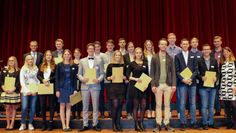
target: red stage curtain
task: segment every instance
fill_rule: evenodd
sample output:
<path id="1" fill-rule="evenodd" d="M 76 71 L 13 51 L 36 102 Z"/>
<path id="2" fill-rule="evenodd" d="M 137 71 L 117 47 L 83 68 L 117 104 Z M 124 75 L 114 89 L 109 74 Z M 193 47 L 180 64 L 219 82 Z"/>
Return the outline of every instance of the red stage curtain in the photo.
<path id="1" fill-rule="evenodd" d="M 73 50 L 76 46 L 82 50 L 84 55 L 86 55 L 86 44 L 97 40 L 101 41 L 104 46 L 107 39 L 112 38 L 117 43 L 118 38 L 123 37 L 129 41 L 133 41 L 135 45 L 143 47 L 143 42 L 147 39 L 151 39 L 156 45 L 160 38 L 165 37 L 170 32 L 176 33 L 179 45 L 180 39 L 184 37 L 189 38 L 195 36 L 200 39 L 200 44 L 207 43 L 212 44 L 214 35 L 219 35 L 223 37 L 223 46 L 230 46 L 236 53 L 236 47 L 232 47 L 236 42 L 234 38 L 236 34 L 236 14 L 235 10 L 236 4 L 236 0 L 0 0 L 0 14 L 1 18 L 0 25 L 0 58 L 6 62 L 7 58 L 11 55 L 15 55 L 22 66 L 22 55 L 29 51 L 28 45 L 31 40 L 37 40 L 39 43 L 39 51 L 43 52 L 47 49 L 55 50 L 54 42 L 56 38 L 62 38 L 65 43 L 65 47 Z M 105 47 L 101 48 L 105 52 Z"/>

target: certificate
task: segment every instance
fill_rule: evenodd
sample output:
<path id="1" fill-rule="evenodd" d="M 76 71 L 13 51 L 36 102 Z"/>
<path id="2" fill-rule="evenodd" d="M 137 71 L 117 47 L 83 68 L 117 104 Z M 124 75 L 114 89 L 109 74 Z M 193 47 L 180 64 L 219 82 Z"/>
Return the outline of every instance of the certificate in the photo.
<path id="1" fill-rule="evenodd" d="M 32 83 L 28 85 L 29 90 L 33 93 L 37 93 L 38 91 L 38 84 L 36 83 Z"/>
<path id="2" fill-rule="evenodd" d="M 56 64 L 58 64 L 63 61 L 63 58 L 61 57 L 56 57 L 55 59 L 54 57 L 55 63 Z"/>
<path id="3" fill-rule="evenodd" d="M 4 89 L 7 90 L 11 90 L 9 91 L 13 90 L 14 87 L 15 89 L 15 84 L 16 78 L 12 77 L 5 77 L 4 84 Z"/>
<path id="4" fill-rule="evenodd" d="M 87 83 L 85 84 L 96 84 L 92 81 L 95 79 L 96 79 L 96 69 L 94 68 L 90 69 L 92 68 L 88 68 L 84 70 L 86 71 L 85 72 L 84 77 L 89 79 Z"/>
<path id="5" fill-rule="evenodd" d="M 49 84 L 47 87 L 45 84 L 39 84 L 38 87 L 38 95 L 43 95 L 54 94 L 53 84 Z"/>
<path id="6" fill-rule="evenodd" d="M 145 73 L 142 73 L 141 77 L 140 75 L 140 79 L 143 81 L 141 83 L 137 82 L 136 81 L 135 87 L 139 89 L 140 91 L 144 92 L 147 88 L 152 79 L 152 78 L 145 74 Z"/>
<path id="7" fill-rule="evenodd" d="M 192 71 L 187 67 L 179 74 L 185 79 L 190 79 L 192 75 Z"/>
<path id="8" fill-rule="evenodd" d="M 82 101 L 82 96 L 80 91 L 78 92 L 74 95 L 71 95 L 70 98 L 70 103 L 72 106 L 76 104 L 81 101 Z"/>
<path id="9" fill-rule="evenodd" d="M 213 79 L 216 77 L 216 72 L 208 71 L 205 72 L 206 80 L 204 82 L 203 86 L 206 87 L 214 87 L 215 82 L 214 81 Z"/>
<path id="10" fill-rule="evenodd" d="M 112 70 L 112 76 L 115 76 L 115 79 L 111 81 L 113 82 L 111 83 L 123 83 L 123 67 L 113 67 Z"/>

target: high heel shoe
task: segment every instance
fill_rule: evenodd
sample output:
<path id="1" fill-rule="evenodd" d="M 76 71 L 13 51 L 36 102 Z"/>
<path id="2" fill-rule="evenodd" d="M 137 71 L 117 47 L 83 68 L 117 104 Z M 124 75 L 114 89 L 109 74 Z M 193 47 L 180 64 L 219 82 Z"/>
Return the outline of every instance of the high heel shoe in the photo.
<path id="1" fill-rule="evenodd" d="M 112 128 L 114 132 L 117 132 L 118 131 L 117 126 L 115 123 L 112 123 Z"/>

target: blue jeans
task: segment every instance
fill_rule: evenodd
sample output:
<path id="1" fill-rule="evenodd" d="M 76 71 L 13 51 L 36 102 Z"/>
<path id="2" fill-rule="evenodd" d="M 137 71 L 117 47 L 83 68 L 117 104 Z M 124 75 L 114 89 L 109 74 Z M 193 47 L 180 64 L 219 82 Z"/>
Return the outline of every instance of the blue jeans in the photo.
<path id="1" fill-rule="evenodd" d="M 31 96 L 33 95 L 29 96 L 26 96 L 22 95 L 21 98 L 22 102 L 21 100 L 22 107 L 22 111 L 21 124 L 25 124 L 26 122 L 26 117 L 28 109 L 28 105 L 30 106 L 29 119 L 29 123 L 32 124 L 33 122 L 34 117 L 36 108 L 36 104 L 37 96 Z"/>
<path id="2" fill-rule="evenodd" d="M 185 124 L 187 123 L 186 118 L 185 111 L 186 103 L 187 93 L 188 95 L 189 101 L 190 107 L 189 105 L 190 109 L 190 115 L 191 119 L 190 124 L 195 124 L 196 122 L 196 86 L 180 85 L 178 89 L 179 95 L 179 100 L 180 108 L 179 106 L 180 116 L 180 122 L 181 124 Z"/>
<path id="3" fill-rule="evenodd" d="M 203 125 L 207 125 L 208 124 L 207 122 L 209 117 L 209 125 L 213 125 L 214 121 L 213 117 L 214 115 L 214 106 L 216 93 L 216 89 L 212 88 L 204 88 L 204 87 L 199 90 L 199 92 L 201 97 L 202 109 L 201 107 L 202 117 L 202 123 Z M 207 113 L 207 108 L 208 110 L 208 116 Z"/>

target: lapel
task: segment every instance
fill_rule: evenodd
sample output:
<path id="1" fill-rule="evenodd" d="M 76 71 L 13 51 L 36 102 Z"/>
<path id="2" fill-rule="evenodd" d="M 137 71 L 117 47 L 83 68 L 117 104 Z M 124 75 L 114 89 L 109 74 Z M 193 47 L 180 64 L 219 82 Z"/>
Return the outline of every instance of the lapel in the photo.
<path id="1" fill-rule="evenodd" d="M 183 62 L 184 66 L 187 67 L 187 63 L 186 65 L 185 60 L 182 52 L 181 51 L 180 58 L 180 63 Z"/>
<path id="2" fill-rule="evenodd" d="M 188 53 L 188 57 L 187 61 L 188 59 L 187 63 L 187 67 L 188 65 L 191 60 L 191 56 L 195 57 L 189 53 L 191 52 L 189 50 Z"/>

